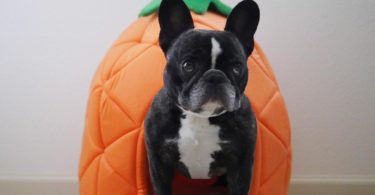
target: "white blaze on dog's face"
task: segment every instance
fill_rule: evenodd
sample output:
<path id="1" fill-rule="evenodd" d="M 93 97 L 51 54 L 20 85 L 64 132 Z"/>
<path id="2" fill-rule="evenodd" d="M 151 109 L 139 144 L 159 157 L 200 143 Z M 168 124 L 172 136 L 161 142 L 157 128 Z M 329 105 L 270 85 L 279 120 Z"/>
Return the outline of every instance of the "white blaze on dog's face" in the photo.
<path id="1" fill-rule="evenodd" d="M 222 50 L 219 42 L 213 37 L 211 39 L 211 46 L 212 44 L 211 51 L 211 69 L 214 69 L 215 67 L 218 56 L 222 53 Z"/>
<path id="2" fill-rule="evenodd" d="M 160 12 L 159 19 L 161 29 L 160 36 L 160 45 L 167 57 L 167 63 L 164 75 L 164 83 L 170 97 L 174 99 L 179 107 L 188 112 L 204 117 L 216 116 L 228 111 L 233 111 L 239 108 L 248 77 L 247 59 L 253 49 L 254 45 L 253 36 L 256 30 L 259 19 L 259 10 L 255 3 L 245 2 L 241 5 L 236 7 L 228 18 L 225 31 L 215 31 L 194 29 L 193 21 L 188 9 L 180 7 L 178 2 L 171 2 L 166 13 Z"/>

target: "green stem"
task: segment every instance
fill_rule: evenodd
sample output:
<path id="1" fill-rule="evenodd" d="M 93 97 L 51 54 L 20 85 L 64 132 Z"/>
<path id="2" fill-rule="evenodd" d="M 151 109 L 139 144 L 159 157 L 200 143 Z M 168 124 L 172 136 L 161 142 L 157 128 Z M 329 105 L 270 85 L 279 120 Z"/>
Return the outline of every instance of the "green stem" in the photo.
<path id="1" fill-rule="evenodd" d="M 209 9 L 209 8 L 213 8 L 213 10 L 225 16 L 229 15 L 232 9 L 232 8 L 228 6 L 219 0 L 184 0 L 184 1 L 191 11 L 192 11 L 198 14 L 202 14 L 206 13 Z M 162 0 L 153 0 L 144 8 L 143 8 L 139 15 L 140 17 L 145 16 L 147 16 L 155 12 L 159 9 L 161 1 Z"/>

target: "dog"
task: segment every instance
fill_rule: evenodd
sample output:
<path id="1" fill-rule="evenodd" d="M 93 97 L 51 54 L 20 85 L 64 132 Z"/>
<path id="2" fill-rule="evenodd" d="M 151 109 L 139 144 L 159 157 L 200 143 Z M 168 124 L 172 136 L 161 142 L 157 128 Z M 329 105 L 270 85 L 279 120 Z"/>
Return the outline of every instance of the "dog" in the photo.
<path id="1" fill-rule="evenodd" d="M 253 0 L 245 0 L 239 3 L 232 11 L 228 17 L 224 31 L 218 31 L 195 29 L 192 17 L 188 8 L 182 0 L 163 0 L 160 6 L 159 13 L 160 32 L 159 37 L 160 46 L 166 57 L 167 63 L 163 74 L 164 86 L 154 98 L 145 120 L 145 140 L 151 181 L 155 195 L 172 195 L 172 182 L 176 171 L 191 179 L 205 179 L 217 176 L 226 186 L 230 195 L 243 195 L 248 194 L 251 182 L 257 129 L 255 116 L 248 99 L 244 94 L 248 79 L 247 59 L 253 51 L 254 45 L 254 35 L 259 22 L 259 7 Z"/>

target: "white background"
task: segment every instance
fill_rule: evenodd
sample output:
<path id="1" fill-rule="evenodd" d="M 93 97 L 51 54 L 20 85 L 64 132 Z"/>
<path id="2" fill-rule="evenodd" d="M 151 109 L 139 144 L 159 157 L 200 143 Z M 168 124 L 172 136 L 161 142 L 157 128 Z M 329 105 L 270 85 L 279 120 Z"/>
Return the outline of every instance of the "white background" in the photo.
<path id="1" fill-rule="evenodd" d="M 89 85 L 94 72 L 106 51 L 124 28 L 137 18 L 138 12 L 150 0 L 114 0 L 108 1 L 82 0 L 78 1 L 68 0 L 61 1 L 39 0 L 0 0 L 0 177 L 47 176 L 76 177 L 81 144 L 84 117 Z M 259 0 L 261 11 L 261 21 L 256 37 L 268 56 L 278 79 L 289 110 L 293 129 L 293 150 L 294 154 L 293 177 L 313 177 L 317 176 L 340 177 L 375 177 L 375 2 L 371 0 L 350 1 L 346 0 L 311 0 L 307 1 L 293 0 L 284 1 L 276 0 Z M 227 3 L 234 5 L 237 1 L 226 0 Z"/>

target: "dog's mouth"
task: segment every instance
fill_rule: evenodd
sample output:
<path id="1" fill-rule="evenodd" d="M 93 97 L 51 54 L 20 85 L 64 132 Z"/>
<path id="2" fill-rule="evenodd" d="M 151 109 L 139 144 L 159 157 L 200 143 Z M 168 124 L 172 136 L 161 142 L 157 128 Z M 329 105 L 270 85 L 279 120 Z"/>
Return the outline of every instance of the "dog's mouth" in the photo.
<path id="1" fill-rule="evenodd" d="M 209 117 L 218 116 L 228 111 L 233 111 L 238 108 L 237 104 L 236 95 L 234 87 L 227 83 L 218 85 L 214 85 L 205 83 L 197 83 L 186 97 L 179 97 L 179 107 L 186 111 L 191 113 L 197 115 L 204 117 Z"/>
<path id="2" fill-rule="evenodd" d="M 204 117 L 205 118 L 218 116 L 225 113 L 227 111 L 221 103 L 216 101 L 210 101 L 204 104 L 200 107 L 196 109 L 187 108 L 181 105 L 178 105 L 179 108 L 186 112 L 200 117 Z"/>
<path id="3" fill-rule="evenodd" d="M 222 114 L 226 112 L 227 110 L 224 106 L 221 101 L 210 100 L 202 105 L 200 109 L 198 111 L 199 114 L 207 116 L 217 116 Z"/>

